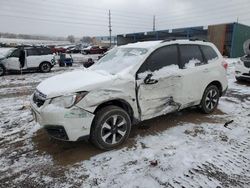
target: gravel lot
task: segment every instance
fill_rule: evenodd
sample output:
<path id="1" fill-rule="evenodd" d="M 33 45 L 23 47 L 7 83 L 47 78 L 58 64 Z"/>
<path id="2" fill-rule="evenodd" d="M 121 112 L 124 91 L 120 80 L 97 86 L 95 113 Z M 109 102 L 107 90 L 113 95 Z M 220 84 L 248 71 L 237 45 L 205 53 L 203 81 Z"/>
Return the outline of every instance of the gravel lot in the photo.
<path id="1" fill-rule="evenodd" d="M 117 149 L 107 152 L 100 151 L 86 141 L 71 143 L 51 140 L 40 126 L 34 122 L 29 107 L 29 97 L 39 82 L 51 76 L 81 68 L 80 64 L 67 68 L 55 67 L 51 73 L 44 74 L 38 73 L 29 73 L 22 75 L 8 75 L 0 78 L 1 82 L 0 87 L 0 187 L 122 187 L 246 187 L 250 187 L 250 83 L 237 83 L 234 78 L 234 65 L 235 59 L 226 59 L 230 63 L 228 72 L 229 88 L 227 95 L 221 98 L 218 109 L 211 115 L 201 114 L 198 109 L 192 108 L 143 122 L 133 127 L 129 141 Z M 225 123 L 232 120 L 234 121 L 225 128 Z"/>

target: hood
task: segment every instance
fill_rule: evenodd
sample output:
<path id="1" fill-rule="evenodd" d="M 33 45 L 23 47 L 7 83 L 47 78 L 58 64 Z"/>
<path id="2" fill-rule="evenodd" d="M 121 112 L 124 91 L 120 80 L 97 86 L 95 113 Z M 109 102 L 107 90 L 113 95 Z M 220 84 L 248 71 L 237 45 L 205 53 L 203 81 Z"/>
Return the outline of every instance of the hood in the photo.
<path id="1" fill-rule="evenodd" d="M 38 90 L 47 96 L 47 98 L 51 98 L 80 91 L 89 91 L 96 88 L 113 79 L 114 76 L 107 74 L 103 74 L 99 72 L 95 71 L 85 70 L 76 70 L 78 71 L 74 71 L 66 73 L 61 74 L 47 79 L 42 82 L 37 86 L 37 90 Z"/>

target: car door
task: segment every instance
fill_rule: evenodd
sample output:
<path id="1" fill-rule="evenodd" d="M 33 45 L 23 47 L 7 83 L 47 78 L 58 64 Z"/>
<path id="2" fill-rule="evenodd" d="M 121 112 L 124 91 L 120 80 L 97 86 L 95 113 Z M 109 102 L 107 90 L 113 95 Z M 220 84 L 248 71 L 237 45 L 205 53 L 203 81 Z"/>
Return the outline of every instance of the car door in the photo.
<path id="1" fill-rule="evenodd" d="M 202 89 L 204 84 L 203 80 L 205 80 L 207 75 L 206 76 L 206 71 L 205 67 L 206 63 L 204 57 L 202 53 L 199 45 L 191 44 L 181 44 L 179 45 L 180 57 L 181 67 L 180 71 L 182 86 L 180 94 L 179 99 L 182 104 L 182 108 L 199 104 L 201 97 L 203 93 L 203 89 Z"/>
<path id="2" fill-rule="evenodd" d="M 181 79 L 179 75 L 178 54 L 177 45 L 169 45 L 157 49 L 152 53 L 142 65 L 139 69 L 137 73 L 136 78 L 137 97 L 141 120 L 145 120 L 174 111 L 178 109 L 180 105 L 176 101 L 176 94 L 180 91 L 181 87 L 181 83 L 178 81 Z"/>
<path id="3" fill-rule="evenodd" d="M 40 63 L 40 53 L 38 49 L 34 48 L 30 48 L 28 49 L 27 50 L 27 68 L 35 68 L 39 67 Z"/>
<path id="4" fill-rule="evenodd" d="M 20 70 L 20 66 L 19 57 L 20 51 L 19 49 L 15 49 L 6 59 L 5 62 L 6 60 L 7 69 L 10 70 Z"/>

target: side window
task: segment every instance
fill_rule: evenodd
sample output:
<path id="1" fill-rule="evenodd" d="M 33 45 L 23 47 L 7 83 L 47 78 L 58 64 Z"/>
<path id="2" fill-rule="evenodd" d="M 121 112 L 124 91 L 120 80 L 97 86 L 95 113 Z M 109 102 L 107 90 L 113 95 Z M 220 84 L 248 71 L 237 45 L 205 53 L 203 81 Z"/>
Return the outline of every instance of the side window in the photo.
<path id="1" fill-rule="evenodd" d="M 27 52 L 27 56 L 34 56 L 39 55 L 38 50 L 36 49 L 28 49 Z"/>
<path id="2" fill-rule="evenodd" d="M 15 50 L 11 53 L 10 57 L 14 57 L 19 58 L 20 52 L 20 51 L 21 50 L 17 49 Z"/>
<path id="3" fill-rule="evenodd" d="M 40 55 L 45 55 L 52 54 L 51 50 L 48 48 L 41 48 L 39 49 Z"/>
<path id="4" fill-rule="evenodd" d="M 44 55 L 46 55 L 53 54 L 50 48 L 44 48 Z"/>
<path id="5" fill-rule="evenodd" d="M 180 56 L 181 60 L 182 68 L 190 68 L 204 64 L 204 61 L 203 56 L 200 49 L 198 45 L 192 45 L 186 44 L 188 45 L 180 45 Z"/>
<path id="6" fill-rule="evenodd" d="M 207 62 L 207 63 L 212 60 L 218 58 L 218 54 L 215 52 L 213 48 L 209 46 L 202 45 L 200 46 L 203 53 Z"/>
<path id="7" fill-rule="evenodd" d="M 142 73 L 148 71 L 155 72 L 153 71 L 159 70 L 164 67 L 171 65 L 178 65 L 178 54 L 177 45 L 172 45 L 163 47 L 160 48 L 155 50 L 147 59 L 142 65 L 139 70 L 138 73 Z"/>

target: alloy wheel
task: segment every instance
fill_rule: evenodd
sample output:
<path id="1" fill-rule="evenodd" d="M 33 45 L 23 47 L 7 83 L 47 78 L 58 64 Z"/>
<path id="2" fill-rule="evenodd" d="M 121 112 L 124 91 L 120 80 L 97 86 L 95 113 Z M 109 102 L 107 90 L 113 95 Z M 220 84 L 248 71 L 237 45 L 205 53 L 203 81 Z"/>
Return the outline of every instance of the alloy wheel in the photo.
<path id="1" fill-rule="evenodd" d="M 43 72 L 48 72 L 50 70 L 50 66 L 46 63 L 42 64 L 42 67 L 41 68 Z"/>
<path id="2" fill-rule="evenodd" d="M 207 94 L 206 98 L 205 99 L 205 104 L 207 109 L 209 110 L 213 110 L 216 106 L 218 102 L 219 98 L 218 96 L 218 92 L 214 89 L 211 89 Z"/>
<path id="3" fill-rule="evenodd" d="M 120 142 L 125 135 L 127 131 L 127 123 L 124 117 L 123 117 L 119 115 L 111 115 L 103 124 L 101 130 L 101 137 L 103 141 L 107 144 L 116 144 Z"/>

